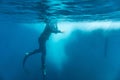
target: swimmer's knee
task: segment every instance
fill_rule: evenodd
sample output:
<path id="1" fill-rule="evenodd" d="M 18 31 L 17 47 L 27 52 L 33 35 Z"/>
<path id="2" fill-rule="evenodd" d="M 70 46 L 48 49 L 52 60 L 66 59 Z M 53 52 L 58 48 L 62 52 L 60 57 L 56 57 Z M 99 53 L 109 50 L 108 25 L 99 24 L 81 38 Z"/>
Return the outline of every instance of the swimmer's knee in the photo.
<path id="1" fill-rule="evenodd" d="M 24 56 L 27 56 L 31 53 L 28 52 L 24 54 L 26 55 Z"/>

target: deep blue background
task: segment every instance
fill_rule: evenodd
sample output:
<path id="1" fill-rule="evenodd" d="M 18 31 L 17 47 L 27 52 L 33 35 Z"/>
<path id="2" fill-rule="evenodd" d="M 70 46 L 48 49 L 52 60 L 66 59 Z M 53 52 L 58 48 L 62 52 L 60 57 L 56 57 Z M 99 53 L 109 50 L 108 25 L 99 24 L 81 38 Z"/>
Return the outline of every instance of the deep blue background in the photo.
<path id="1" fill-rule="evenodd" d="M 66 44 L 64 44 L 65 52 L 65 54 L 69 57 L 68 61 L 64 64 L 62 70 L 58 71 L 55 65 L 50 65 L 53 63 L 47 63 L 48 79 L 51 80 L 89 80 L 119 80 L 120 70 L 120 44 L 120 30 L 116 30 L 106 31 L 107 35 L 108 36 L 104 36 L 105 32 L 104 30 L 100 29 L 89 32 L 85 32 L 80 30 L 76 30 L 72 32 L 70 37 Z M 39 34 L 34 30 L 27 28 L 16 23 L 1 23 L 0 32 L 0 74 L 1 80 L 28 80 L 26 79 L 33 80 L 40 80 L 40 54 L 37 54 L 30 58 L 25 66 L 30 70 L 30 74 L 25 73 L 22 68 L 22 62 L 24 55 L 25 52 L 30 51 L 36 48 L 37 48 L 38 44 L 37 45 L 37 40 L 40 34 Z M 108 45 L 107 48 L 107 56 L 105 56 L 104 57 L 106 40 Z"/>

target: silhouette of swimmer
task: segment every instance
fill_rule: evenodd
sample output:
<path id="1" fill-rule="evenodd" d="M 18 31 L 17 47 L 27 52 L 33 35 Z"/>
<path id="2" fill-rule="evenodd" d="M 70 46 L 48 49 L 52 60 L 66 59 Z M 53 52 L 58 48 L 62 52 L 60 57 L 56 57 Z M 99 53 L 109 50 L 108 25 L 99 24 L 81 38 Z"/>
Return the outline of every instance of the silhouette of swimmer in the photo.
<path id="1" fill-rule="evenodd" d="M 25 64 L 25 63 L 29 56 L 30 56 L 37 53 L 41 53 L 41 67 L 43 80 L 45 80 L 46 73 L 45 69 L 46 71 L 45 67 L 46 53 L 46 42 L 49 38 L 52 32 L 53 33 L 62 33 L 59 29 L 58 31 L 57 25 L 50 22 L 49 22 L 45 24 L 47 25 L 46 26 L 44 30 L 40 36 L 38 40 L 39 44 L 39 48 L 31 52 L 26 53 L 23 61 L 23 69 Z"/>

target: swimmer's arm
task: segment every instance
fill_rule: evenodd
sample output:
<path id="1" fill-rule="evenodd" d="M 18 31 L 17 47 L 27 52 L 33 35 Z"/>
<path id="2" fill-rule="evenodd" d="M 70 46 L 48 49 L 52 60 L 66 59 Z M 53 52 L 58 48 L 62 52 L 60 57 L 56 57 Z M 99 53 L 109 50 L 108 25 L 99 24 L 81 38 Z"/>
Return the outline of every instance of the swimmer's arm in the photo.
<path id="1" fill-rule="evenodd" d="M 54 32 L 55 34 L 58 33 L 64 33 L 62 32 L 64 31 L 58 30 L 58 28 L 57 24 L 54 24 L 53 34 Z"/>

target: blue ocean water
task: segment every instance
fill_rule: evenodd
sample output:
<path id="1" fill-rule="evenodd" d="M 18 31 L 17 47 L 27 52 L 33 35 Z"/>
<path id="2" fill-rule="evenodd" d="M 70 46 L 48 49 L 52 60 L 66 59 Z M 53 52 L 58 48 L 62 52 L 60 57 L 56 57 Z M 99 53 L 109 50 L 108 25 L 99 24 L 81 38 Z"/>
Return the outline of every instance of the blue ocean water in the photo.
<path id="1" fill-rule="evenodd" d="M 25 53 L 33 50 L 38 48 L 38 38 L 44 29 L 46 24 L 43 22 L 43 18 L 46 17 L 57 20 L 58 24 L 57 23 L 58 28 L 65 33 L 59 34 L 52 34 L 46 45 L 47 51 L 46 61 L 47 75 L 47 80 L 120 80 L 120 21 L 120 1 L 118 0 L 61 0 L 24 0 L 0 0 L 0 80 L 42 80 L 41 75 L 41 54 L 36 54 L 30 57 L 27 61 L 25 67 L 31 72 L 25 73 L 22 67 L 22 63 Z"/>

